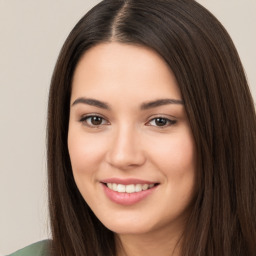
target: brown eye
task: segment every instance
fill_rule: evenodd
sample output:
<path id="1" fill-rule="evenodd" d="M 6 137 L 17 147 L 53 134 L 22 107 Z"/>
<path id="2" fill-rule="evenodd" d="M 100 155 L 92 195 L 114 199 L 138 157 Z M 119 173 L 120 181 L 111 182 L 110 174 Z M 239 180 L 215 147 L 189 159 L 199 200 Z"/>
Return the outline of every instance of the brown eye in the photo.
<path id="1" fill-rule="evenodd" d="M 156 118 L 155 121 L 156 126 L 165 126 L 168 122 L 168 120 L 164 118 Z"/>
<path id="2" fill-rule="evenodd" d="M 173 125 L 177 122 L 176 120 L 172 120 L 162 117 L 156 117 L 158 118 L 154 118 L 147 123 L 147 125 L 159 127 L 167 127 Z"/>
<path id="3" fill-rule="evenodd" d="M 86 125 L 92 127 L 97 127 L 99 126 L 108 124 L 108 123 L 103 117 L 94 115 L 95 116 L 87 116 L 83 117 L 80 121 Z"/>
<path id="4" fill-rule="evenodd" d="M 95 116 L 90 118 L 91 120 L 90 119 L 91 124 L 97 126 L 102 124 L 103 118 L 102 118 L 98 116 Z"/>

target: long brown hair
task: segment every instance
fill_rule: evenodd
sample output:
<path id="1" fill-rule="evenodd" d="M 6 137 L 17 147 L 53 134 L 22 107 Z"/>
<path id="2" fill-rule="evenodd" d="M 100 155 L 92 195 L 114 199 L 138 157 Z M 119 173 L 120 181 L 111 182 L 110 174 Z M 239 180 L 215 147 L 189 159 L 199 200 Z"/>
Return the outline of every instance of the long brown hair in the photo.
<path id="1" fill-rule="evenodd" d="M 50 91 L 48 113 L 48 165 L 49 187 L 49 204 L 54 254 L 62 256 L 112 256 L 116 255 L 115 248 L 114 234 L 102 225 L 90 209 L 78 191 L 72 173 L 67 143 L 70 98 L 73 73 L 80 58 L 88 49 L 99 43 L 115 41 L 123 43 L 144 45 L 153 49 L 166 61 L 174 73 L 179 84 L 197 147 L 198 159 L 197 180 L 199 188 L 195 203 L 182 238 L 182 256 L 214 256 L 218 255 L 233 256 L 254 255 L 256 250 L 256 121 L 254 104 L 239 57 L 232 41 L 224 28 L 210 12 L 193 0 L 160 0 L 156 1 L 140 0 L 105 0 L 98 4 L 82 18 L 70 33 L 61 51 L 53 74 Z"/>

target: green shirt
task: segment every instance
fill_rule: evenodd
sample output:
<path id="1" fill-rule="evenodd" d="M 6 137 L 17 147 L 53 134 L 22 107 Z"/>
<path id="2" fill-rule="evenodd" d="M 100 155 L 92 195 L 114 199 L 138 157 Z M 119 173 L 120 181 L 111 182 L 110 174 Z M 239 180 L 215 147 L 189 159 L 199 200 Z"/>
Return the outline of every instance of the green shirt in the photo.
<path id="1" fill-rule="evenodd" d="M 50 256 L 50 240 L 44 240 L 39 242 L 38 242 L 28 246 L 9 255 L 10 256 Z"/>

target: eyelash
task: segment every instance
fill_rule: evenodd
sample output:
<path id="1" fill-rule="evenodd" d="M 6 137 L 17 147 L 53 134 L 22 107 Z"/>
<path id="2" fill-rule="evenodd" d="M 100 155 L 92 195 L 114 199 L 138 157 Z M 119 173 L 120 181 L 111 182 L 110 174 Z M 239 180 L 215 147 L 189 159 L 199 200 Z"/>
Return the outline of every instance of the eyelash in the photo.
<path id="1" fill-rule="evenodd" d="M 172 120 L 165 117 L 160 116 L 156 117 L 155 117 L 149 120 L 146 124 L 147 125 L 151 126 L 149 125 L 152 121 L 153 122 L 156 124 L 157 119 L 159 122 L 160 120 L 164 122 L 164 124 L 162 125 L 150 125 L 153 126 L 160 128 L 163 128 L 161 129 L 168 127 L 169 127 L 176 124 L 177 122 L 177 120 Z"/>
<path id="2" fill-rule="evenodd" d="M 110 123 L 103 117 L 99 115 L 94 114 L 94 115 L 83 116 L 80 120 L 80 122 L 89 127 L 96 128 L 98 128 L 103 125 L 109 125 Z M 160 116 L 152 118 L 148 121 L 147 121 L 145 125 L 150 126 L 154 126 L 160 128 L 164 128 L 169 127 L 176 124 L 177 122 L 177 120 L 173 120 Z M 92 124 L 92 118 L 96 118 L 100 119 L 101 123 L 99 124 Z M 156 122 L 160 122 L 158 121 L 163 122 L 163 125 L 156 125 Z M 149 124 L 153 122 L 155 123 L 155 125 Z M 91 120 L 89 124 L 88 121 L 88 120 Z M 104 121 L 104 123 L 101 122 Z"/>
<path id="3" fill-rule="evenodd" d="M 80 120 L 80 122 L 89 127 L 96 128 L 97 128 L 102 125 L 108 125 L 109 123 L 105 118 L 99 115 L 94 114 L 94 115 L 83 116 Z M 91 123 L 92 122 L 92 118 L 98 118 L 106 122 L 103 124 L 101 123 L 97 125 Z M 89 125 L 88 120 L 90 120 L 91 118 L 90 124 Z"/>

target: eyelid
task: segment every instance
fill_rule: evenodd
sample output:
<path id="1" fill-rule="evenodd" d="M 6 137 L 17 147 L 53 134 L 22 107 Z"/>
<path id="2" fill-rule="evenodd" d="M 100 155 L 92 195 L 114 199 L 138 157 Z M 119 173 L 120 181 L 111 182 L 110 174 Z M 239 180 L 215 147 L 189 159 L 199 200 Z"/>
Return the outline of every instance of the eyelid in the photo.
<path id="1" fill-rule="evenodd" d="M 91 114 L 86 114 L 82 116 L 79 120 L 79 122 L 83 123 L 86 126 L 92 128 L 99 128 L 101 126 L 109 125 L 110 123 L 105 117 L 100 114 L 94 113 L 89 113 Z M 94 117 L 98 117 L 105 121 L 105 123 L 103 124 L 95 125 L 91 125 L 86 122 L 87 119 L 92 118 Z"/>
<path id="2" fill-rule="evenodd" d="M 173 117 L 168 116 L 167 118 L 166 115 L 155 115 L 157 116 L 150 117 L 148 121 L 145 124 L 145 125 L 152 126 L 159 128 L 163 128 L 161 129 L 165 128 L 175 125 L 177 123 L 177 119 Z M 148 124 L 154 120 L 158 119 L 157 118 L 165 119 L 168 123 L 168 124 L 162 126 L 152 125 Z"/>
<path id="3" fill-rule="evenodd" d="M 103 115 L 96 113 L 91 113 L 87 114 L 81 115 L 83 116 L 79 118 L 79 122 L 83 123 L 86 126 L 92 128 L 98 128 L 102 126 L 109 125 L 110 125 L 110 123 Z M 159 128 L 166 128 L 174 125 L 177 123 L 177 119 L 176 118 L 172 116 L 168 116 L 159 114 L 160 115 L 151 116 L 145 124 L 147 126 L 151 126 Z M 102 119 L 104 123 L 102 123 L 98 125 L 89 124 L 89 123 L 85 121 L 89 119 L 94 117 L 98 117 Z M 153 125 L 149 123 L 157 119 L 158 118 L 163 119 L 167 121 L 167 124 L 162 126 L 160 125 Z"/>

